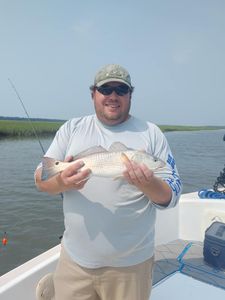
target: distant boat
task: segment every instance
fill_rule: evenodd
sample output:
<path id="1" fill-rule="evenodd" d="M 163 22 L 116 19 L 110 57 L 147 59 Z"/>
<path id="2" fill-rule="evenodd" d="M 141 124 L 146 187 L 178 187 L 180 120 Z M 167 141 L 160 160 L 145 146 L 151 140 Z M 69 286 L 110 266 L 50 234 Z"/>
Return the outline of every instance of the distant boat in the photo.
<path id="1" fill-rule="evenodd" d="M 166 299 L 181 300 L 197 300 L 201 299 L 208 300 L 214 299 L 219 300 L 225 300 L 225 273 L 223 269 L 219 269 L 205 262 L 203 255 L 203 249 L 206 229 L 215 221 L 219 221 L 225 224 L 225 200 L 221 199 L 200 199 L 197 192 L 182 195 L 179 204 L 174 208 L 167 210 L 157 211 L 156 232 L 156 242 L 154 276 L 154 283 L 151 298 L 151 300 L 162 300 Z M 0 277 L 0 299 L 9 300 L 15 299 L 34 300 L 37 286 L 42 278 L 51 279 L 51 274 L 55 269 L 59 256 L 60 244 Z M 223 250 L 225 253 L 225 230 L 220 232 L 220 236 L 224 239 L 224 246 Z"/>

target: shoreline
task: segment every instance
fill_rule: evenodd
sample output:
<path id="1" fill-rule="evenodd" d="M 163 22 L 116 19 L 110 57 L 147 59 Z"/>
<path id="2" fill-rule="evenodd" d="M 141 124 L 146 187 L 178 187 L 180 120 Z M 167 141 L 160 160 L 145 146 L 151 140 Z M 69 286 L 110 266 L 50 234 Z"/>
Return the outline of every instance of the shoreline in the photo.
<path id="1" fill-rule="evenodd" d="M 13 138 L 30 138 L 35 137 L 35 132 L 40 137 L 44 137 L 53 136 L 59 128 L 65 121 L 63 119 L 62 121 L 58 120 L 57 121 L 53 120 L 31 120 L 31 122 L 27 120 L 3 119 L 5 120 L 0 120 L 0 139 Z M 196 126 L 174 125 L 158 125 L 160 129 L 164 132 L 181 131 L 193 131 L 208 130 L 212 130 L 225 129 L 225 126 Z"/>

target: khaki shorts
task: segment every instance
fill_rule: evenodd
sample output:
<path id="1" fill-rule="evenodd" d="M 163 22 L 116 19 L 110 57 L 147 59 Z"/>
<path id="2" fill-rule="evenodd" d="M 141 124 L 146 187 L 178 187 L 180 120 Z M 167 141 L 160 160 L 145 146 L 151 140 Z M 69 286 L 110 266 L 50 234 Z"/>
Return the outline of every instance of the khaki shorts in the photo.
<path id="1" fill-rule="evenodd" d="M 85 268 L 78 265 L 74 262 L 71 259 L 64 249 L 62 248 L 60 257 L 54 276 L 55 300 L 149 300 L 152 284 L 152 271 L 154 258 L 151 258 L 143 263 L 129 267 L 105 267 L 94 269 Z"/>

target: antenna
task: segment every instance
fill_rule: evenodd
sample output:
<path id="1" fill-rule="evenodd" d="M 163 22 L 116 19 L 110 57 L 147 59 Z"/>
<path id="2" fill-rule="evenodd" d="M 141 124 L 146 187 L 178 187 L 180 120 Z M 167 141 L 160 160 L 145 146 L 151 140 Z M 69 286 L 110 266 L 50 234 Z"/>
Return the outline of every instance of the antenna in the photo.
<path id="1" fill-rule="evenodd" d="M 39 143 L 40 146 L 43 153 L 44 155 L 45 153 L 45 152 L 44 148 L 36 131 L 31 120 L 24 104 L 15 86 L 10 78 L 8 78 L 8 80 L 11 86 L 15 92 L 20 102 L 27 117 L 29 121 L 34 134 L 36 138 Z"/>

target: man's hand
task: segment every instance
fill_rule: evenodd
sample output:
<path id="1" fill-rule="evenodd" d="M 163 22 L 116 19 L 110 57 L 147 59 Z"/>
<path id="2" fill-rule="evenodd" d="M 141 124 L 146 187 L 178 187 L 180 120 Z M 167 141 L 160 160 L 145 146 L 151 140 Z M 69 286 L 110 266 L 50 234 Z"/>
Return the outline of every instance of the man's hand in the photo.
<path id="1" fill-rule="evenodd" d="M 141 189 L 141 187 L 148 186 L 154 175 L 153 171 L 150 170 L 146 165 L 142 164 L 138 164 L 134 162 L 130 161 L 129 161 L 125 163 L 126 167 L 126 170 L 123 175 L 124 175 L 125 178 L 129 183 L 134 185 Z"/>
<path id="2" fill-rule="evenodd" d="M 126 156 L 122 158 L 127 170 L 123 174 L 124 177 L 129 183 L 134 185 L 141 191 L 153 202 L 157 204 L 167 206 L 171 200 L 172 196 L 172 192 L 168 184 L 160 178 L 155 176 L 153 171 L 149 169 L 146 165 L 142 164 L 138 164 L 129 160 Z"/>
<path id="3" fill-rule="evenodd" d="M 38 168 L 35 173 L 35 181 L 37 188 L 41 191 L 46 192 L 50 194 L 58 194 L 64 192 L 68 190 L 74 189 L 78 190 L 83 188 L 88 179 L 90 175 L 91 171 L 90 169 L 85 169 L 87 170 L 80 171 L 80 168 L 84 166 L 84 164 L 80 162 L 78 162 L 68 166 L 65 170 L 54 176 L 44 181 L 41 179 L 42 169 L 43 168 Z M 72 156 L 65 158 L 66 163 L 72 161 Z"/>
<path id="4" fill-rule="evenodd" d="M 89 178 L 91 171 L 92 170 L 88 169 L 81 171 L 80 170 L 84 165 L 84 163 L 80 161 L 69 166 L 63 171 L 56 176 L 58 183 L 63 189 L 64 190 L 75 189 L 77 190 L 82 189 Z M 72 156 L 65 158 L 66 163 L 72 161 Z"/>

